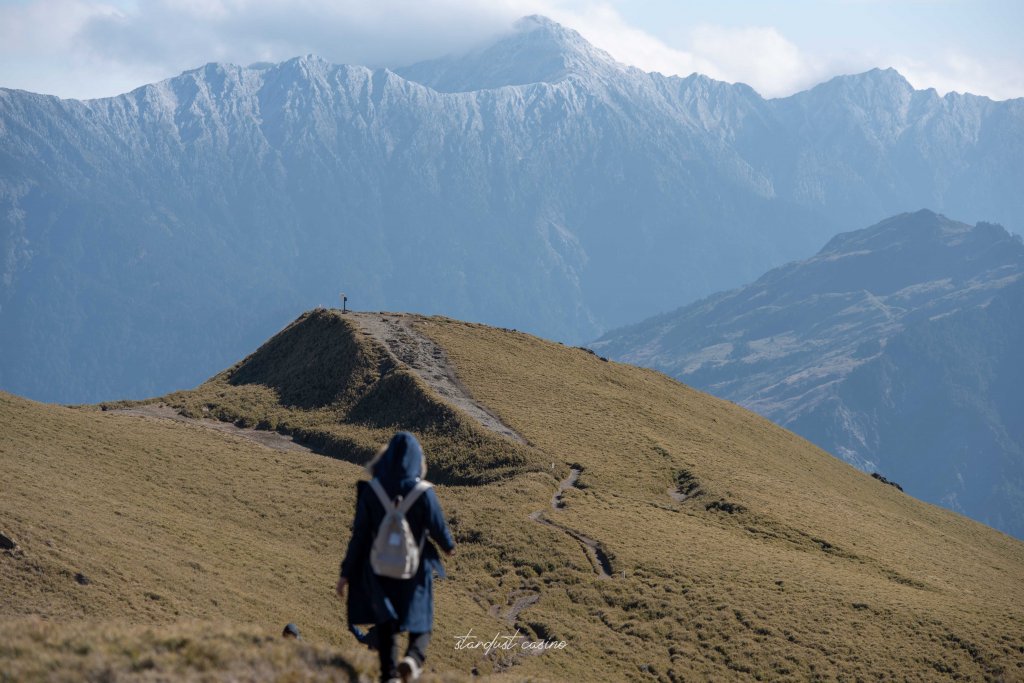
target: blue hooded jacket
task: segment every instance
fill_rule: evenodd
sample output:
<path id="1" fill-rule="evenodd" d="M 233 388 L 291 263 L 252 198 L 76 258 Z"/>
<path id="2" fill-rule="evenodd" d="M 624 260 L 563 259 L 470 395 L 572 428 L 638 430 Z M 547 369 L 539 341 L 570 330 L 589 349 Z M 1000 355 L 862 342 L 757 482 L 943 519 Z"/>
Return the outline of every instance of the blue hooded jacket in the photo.
<path id="1" fill-rule="evenodd" d="M 417 541 L 422 543 L 427 535 L 434 543 L 426 542 L 417 572 L 410 580 L 394 579 L 376 575 L 370 565 L 370 551 L 378 528 L 385 515 L 384 507 L 368 484 L 362 481 L 357 484 L 356 510 L 350 541 L 340 569 L 341 576 L 347 578 L 349 585 L 347 604 L 349 624 L 377 624 L 393 621 L 398 622 L 398 630 L 419 633 L 431 631 L 433 622 L 433 597 L 432 582 L 434 571 L 444 578 L 443 566 L 434 542 L 447 552 L 453 550 L 455 545 L 433 487 L 422 493 L 407 513 L 406 518 Z M 423 474 L 423 451 L 415 437 L 407 432 L 398 432 L 391 440 L 384 454 L 373 464 L 371 474 L 378 479 L 389 497 L 406 496 Z"/>

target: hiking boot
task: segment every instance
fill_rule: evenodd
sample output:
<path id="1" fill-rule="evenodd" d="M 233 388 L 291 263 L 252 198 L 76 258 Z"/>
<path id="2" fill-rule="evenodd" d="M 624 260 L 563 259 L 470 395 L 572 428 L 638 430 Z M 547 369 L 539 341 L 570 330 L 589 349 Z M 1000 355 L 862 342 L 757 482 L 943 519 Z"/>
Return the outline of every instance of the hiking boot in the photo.
<path id="1" fill-rule="evenodd" d="M 419 679 L 421 672 L 421 666 L 412 656 L 405 656 L 399 663 L 397 669 L 403 683 L 408 683 Z"/>

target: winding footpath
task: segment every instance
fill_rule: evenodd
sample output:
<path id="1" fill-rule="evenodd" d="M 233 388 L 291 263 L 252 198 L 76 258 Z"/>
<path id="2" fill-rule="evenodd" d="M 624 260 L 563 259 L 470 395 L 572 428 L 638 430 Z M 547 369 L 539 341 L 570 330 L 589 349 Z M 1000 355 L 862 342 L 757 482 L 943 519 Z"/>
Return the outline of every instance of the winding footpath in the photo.
<path id="1" fill-rule="evenodd" d="M 583 548 L 596 574 L 600 577 L 606 579 L 613 575 L 614 571 L 607 553 L 603 549 L 598 541 L 553 520 L 546 516 L 544 509 L 530 513 L 529 518 L 536 522 L 544 524 L 560 530 L 575 539 Z M 565 507 L 563 496 L 565 491 L 575 486 L 581 473 L 581 469 L 575 467 L 570 469 L 570 474 L 560 482 L 558 488 L 552 498 L 551 504 L 552 510 L 559 510 Z"/>

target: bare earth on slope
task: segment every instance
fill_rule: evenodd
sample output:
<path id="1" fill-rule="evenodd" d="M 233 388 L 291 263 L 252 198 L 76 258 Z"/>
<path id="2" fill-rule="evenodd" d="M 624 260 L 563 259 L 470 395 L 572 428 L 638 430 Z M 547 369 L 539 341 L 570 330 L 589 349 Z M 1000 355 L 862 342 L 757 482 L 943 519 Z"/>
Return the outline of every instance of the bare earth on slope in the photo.
<path id="1" fill-rule="evenodd" d="M 527 443 L 524 438 L 505 424 L 482 404 L 474 399 L 466 387 L 459 381 L 452 365 L 443 349 L 415 328 L 413 316 L 405 314 L 364 312 L 345 314 L 366 333 L 385 346 L 395 359 L 413 370 L 429 387 L 446 401 L 469 415 L 487 429 L 521 443 Z"/>

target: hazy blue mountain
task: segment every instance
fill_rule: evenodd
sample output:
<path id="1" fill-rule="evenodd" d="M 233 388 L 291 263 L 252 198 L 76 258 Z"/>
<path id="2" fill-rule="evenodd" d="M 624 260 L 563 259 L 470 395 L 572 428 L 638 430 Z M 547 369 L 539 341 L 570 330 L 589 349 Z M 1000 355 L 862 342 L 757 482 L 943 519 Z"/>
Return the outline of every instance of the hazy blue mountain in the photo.
<path id="1" fill-rule="evenodd" d="M 192 385 L 246 352 L 309 306 L 333 304 L 343 289 L 356 307 L 443 313 L 574 341 L 751 279 L 768 268 L 800 256 L 833 234 L 924 204 L 974 220 L 997 220 L 1018 231 L 1024 228 L 1024 113 L 1024 101 L 993 102 L 984 98 L 915 91 L 892 70 L 843 77 L 787 99 L 765 100 L 747 86 L 717 82 L 700 75 L 669 78 L 623 66 L 573 32 L 541 17 L 529 17 L 492 45 L 395 71 L 336 65 L 311 57 L 245 67 L 215 63 L 114 98 L 78 101 L 0 89 L 0 388 L 43 400 L 81 401 L 147 395 Z"/>
<path id="2" fill-rule="evenodd" d="M 998 225 L 983 223 L 970 226 L 927 211 L 896 216 L 869 228 L 836 236 L 816 256 L 772 270 L 751 284 L 605 335 L 592 347 L 611 357 L 656 368 L 685 382 L 747 406 L 867 471 L 879 471 L 917 497 L 949 507 L 1019 537 L 1024 537 L 1024 303 L 1024 242 Z"/>

